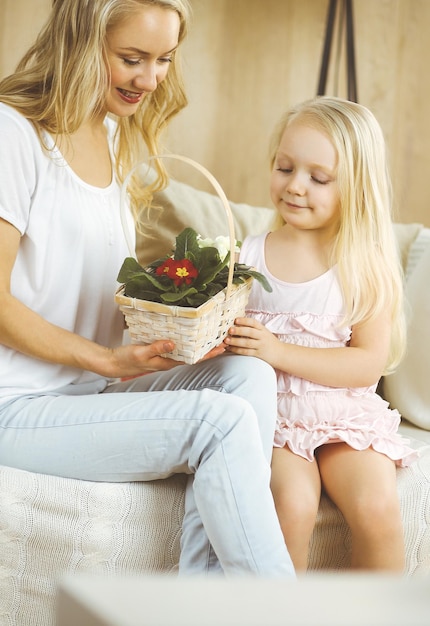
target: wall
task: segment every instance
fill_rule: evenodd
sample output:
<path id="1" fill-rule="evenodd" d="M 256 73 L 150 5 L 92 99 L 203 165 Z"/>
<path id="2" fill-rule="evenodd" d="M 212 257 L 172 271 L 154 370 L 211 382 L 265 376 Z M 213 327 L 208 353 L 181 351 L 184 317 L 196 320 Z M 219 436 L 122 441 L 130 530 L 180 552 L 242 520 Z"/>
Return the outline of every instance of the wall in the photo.
<path id="1" fill-rule="evenodd" d="M 11 73 L 22 55 L 33 41 L 45 20 L 48 14 L 51 4 L 50 0 L 0 0 L 0 78 Z"/>
<path id="2" fill-rule="evenodd" d="M 232 200 L 264 205 L 269 203 L 267 152 L 269 136 L 281 112 L 292 103 L 316 95 L 328 0 L 192 0 L 194 15 L 190 36 L 183 46 L 184 71 L 190 104 L 174 121 L 166 139 L 166 148 L 194 158 L 211 170 Z M 359 101 L 373 110 L 382 125 L 389 147 L 396 204 L 396 219 L 430 224 L 430 121 L 427 103 L 430 97 L 427 61 L 430 56 L 430 2 L 426 0 L 354 0 L 356 54 Z M 12 71 L 16 61 L 31 41 L 48 13 L 51 0 L 0 0 L 0 76 Z M 340 73 L 339 88 L 335 86 L 334 70 L 332 65 L 328 91 L 344 97 L 344 75 Z M 188 172 L 187 179 L 197 183 L 193 175 Z"/>

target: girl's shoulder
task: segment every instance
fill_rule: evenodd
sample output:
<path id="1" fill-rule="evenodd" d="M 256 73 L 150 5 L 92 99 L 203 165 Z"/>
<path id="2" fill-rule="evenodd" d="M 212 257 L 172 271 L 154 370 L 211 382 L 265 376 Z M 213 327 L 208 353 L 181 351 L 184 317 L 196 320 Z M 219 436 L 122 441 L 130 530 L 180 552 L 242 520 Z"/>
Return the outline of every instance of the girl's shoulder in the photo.
<path id="1" fill-rule="evenodd" d="M 255 265 L 256 267 L 256 262 L 259 257 L 264 257 L 264 243 L 268 233 L 266 232 L 256 235 L 247 235 L 241 245 L 239 262 L 251 265 Z"/>
<path id="2" fill-rule="evenodd" d="M 241 249 L 246 249 L 257 248 L 263 246 L 266 238 L 268 234 L 268 231 L 255 235 L 247 235 L 244 239 L 241 245 Z"/>

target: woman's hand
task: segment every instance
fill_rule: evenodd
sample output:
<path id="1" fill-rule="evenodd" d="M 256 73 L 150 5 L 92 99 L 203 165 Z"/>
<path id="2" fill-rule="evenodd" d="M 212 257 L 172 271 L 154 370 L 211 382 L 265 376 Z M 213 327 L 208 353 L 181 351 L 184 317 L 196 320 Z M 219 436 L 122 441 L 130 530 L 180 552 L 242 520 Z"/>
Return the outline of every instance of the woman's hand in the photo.
<path id="1" fill-rule="evenodd" d="M 122 372 L 126 371 L 129 372 L 135 367 L 139 370 L 134 373 L 122 373 L 113 377 L 125 380 L 131 379 L 152 371 L 168 370 L 177 366 L 184 365 L 184 362 L 171 359 L 165 356 L 161 356 L 173 350 L 175 345 L 172 341 L 166 340 L 159 340 L 150 345 L 142 346 L 143 345 L 122 346 L 111 351 L 116 363 L 115 368 L 120 367 Z M 222 342 L 221 344 L 213 348 L 197 362 L 201 362 L 215 357 L 225 352 L 225 346 Z M 131 355 L 129 353 L 131 348 Z"/>
<path id="2" fill-rule="evenodd" d="M 213 348 L 202 357 L 198 362 L 200 362 L 211 359 L 224 353 L 226 349 L 224 342 Z"/>
<path id="3" fill-rule="evenodd" d="M 182 364 L 182 363 L 162 355 L 167 354 L 173 350 L 175 346 L 174 342 L 167 340 L 158 340 L 148 345 L 130 344 L 111 349 L 107 349 L 107 361 L 104 369 L 101 365 L 99 374 L 100 373 L 110 378 L 130 378 L 154 371 L 165 371 Z"/>
<path id="4" fill-rule="evenodd" d="M 258 357 L 273 366 L 277 360 L 277 355 L 281 347 L 281 343 L 277 337 L 272 333 L 262 324 L 253 318 L 246 318 L 236 318 L 234 326 L 230 328 L 227 336 L 224 341 L 227 350 L 235 354 Z"/>

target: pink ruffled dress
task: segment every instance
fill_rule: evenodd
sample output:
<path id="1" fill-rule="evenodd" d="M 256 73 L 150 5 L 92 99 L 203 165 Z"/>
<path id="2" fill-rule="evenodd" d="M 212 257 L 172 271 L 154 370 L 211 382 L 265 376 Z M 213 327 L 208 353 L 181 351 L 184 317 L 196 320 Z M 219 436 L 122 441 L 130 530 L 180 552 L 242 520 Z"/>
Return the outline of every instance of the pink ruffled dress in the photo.
<path id="1" fill-rule="evenodd" d="M 408 445 L 409 441 L 397 433 L 401 417 L 397 410 L 390 409 L 388 403 L 376 393 L 376 385 L 365 388 L 337 388 L 320 385 L 278 370 L 278 413 L 274 444 L 275 448 L 287 446 L 294 452 L 312 462 L 316 448 L 326 443 L 345 442 L 356 450 L 364 450 L 370 447 L 394 460 L 397 466 L 407 466 L 418 457 L 418 453 Z M 245 238 L 241 249 L 240 262 L 253 266 L 267 277 L 273 289 L 272 293 L 267 292 L 255 280 L 245 313 L 257 319 L 282 341 L 298 345 L 321 348 L 346 347 L 351 335 L 351 328 L 338 326 L 343 316 L 343 300 L 335 268 L 306 283 L 286 283 L 272 276 L 266 267 L 264 253 L 265 234 Z"/>

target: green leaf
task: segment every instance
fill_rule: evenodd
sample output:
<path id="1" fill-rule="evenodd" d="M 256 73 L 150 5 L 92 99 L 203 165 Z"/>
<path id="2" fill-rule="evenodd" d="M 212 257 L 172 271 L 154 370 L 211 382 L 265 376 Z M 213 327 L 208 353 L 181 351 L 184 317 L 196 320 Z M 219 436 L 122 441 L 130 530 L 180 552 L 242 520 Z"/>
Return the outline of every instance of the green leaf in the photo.
<path id="1" fill-rule="evenodd" d="M 152 291 L 144 289 L 140 286 L 135 292 L 132 286 L 131 289 L 124 294 L 128 297 L 135 298 L 148 301 L 162 303 L 161 295 L 159 292 L 152 290 Z"/>
<path id="2" fill-rule="evenodd" d="M 235 266 L 235 273 L 234 271 L 236 277 L 243 277 L 245 278 L 252 277 L 258 281 L 263 287 L 267 292 L 272 292 L 272 288 L 266 277 L 262 274 L 256 270 L 246 265 L 236 263 Z"/>
<path id="3" fill-rule="evenodd" d="M 195 286 L 199 285 L 202 289 L 218 277 L 222 271 L 227 265 L 229 261 L 229 253 L 222 262 L 216 249 L 216 248 L 207 247 L 202 249 L 202 256 L 201 260 L 202 264 L 202 268 L 200 269 L 199 274 L 195 282 Z"/>
<path id="4" fill-rule="evenodd" d="M 221 261 L 218 251 L 215 247 L 198 247 L 198 233 L 193 228 L 186 228 L 176 237 L 176 246 L 173 253 L 175 260 L 187 259 L 191 261 L 199 273 L 190 285 L 183 284 L 179 287 L 175 286 L 174 281 L 164 274 L 159 276 L 155 273 L 157 268 L 172 256 L 168 255 L 154 261 L 144 268 L 133 257 L 127 257 L 124 261 L 117 278 L 118 282 L 123 283 L 125 288 L 125 295 L 136 298 L 180 306 L 189 306 L 198 307 L 226 287 L 228 281 L 230 253 Z M 233 283 L 238 284 L 251 277 L 259 281 L 263 288 L 271 293 L 272 289 L 266 277 L 250 266 L 236 263 L 234 266 Z"/>
<path id="5" fill-rule="evenodd" d="M 125 295 L 133 297 L 138 297 L 139 289 L 156 292 L 168 292 L 176 289 L 176 288 L 171 280 L 166 280 L 163 276 L 161 279 L 150 273 L 142 273 L 144 274 L 137 275 L 125 283 Z M 130 293 L 133 292 L 133 295 Z"/>
<path id="6" fill-rule="evenodd" d="M 117 281 L 120 283 L 125 283 L 129 280 L 133 278 L 137 274 L 144 273 L 144 268 L 132 257 L 127 257 L 124 261 L 118 274 Z"/>
<path id="7" fill-rule="evenodd" d="M 187 297 L 187 295 L 197 293 L 196 289 L 193 287 L 189 287 L 186 289 L 184 289 L 175 293 L 171 292 L 163 293 L 161 296 L 162 301 L 167 304 L 174 304 L 179 305 L 180 301 Z"/>
<path id="8" fill-rule="evenodd" d="M 199 257 L 200 247 L 198 246 L 197 233 L 194 229 L 190 228 L 186 228 L 180 233 L 176 239 L 176 243 L 174 255 L 174 260 L 180 260 L 186 258 L 192 258 L 188 256 L 191 253 L 197 261 Z"/>
<path id="9" fill-rule="evenodd" d="M 207 294 L 200 293 L 196 293 L 191 295 L 186 298 L 186 306 L 194 307 L 196 308 L 200 306 L 209 300 L 211 296 Z"/>

